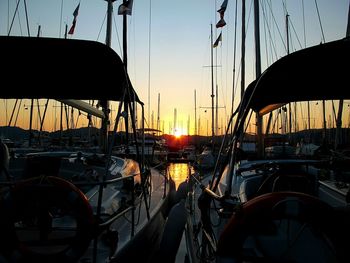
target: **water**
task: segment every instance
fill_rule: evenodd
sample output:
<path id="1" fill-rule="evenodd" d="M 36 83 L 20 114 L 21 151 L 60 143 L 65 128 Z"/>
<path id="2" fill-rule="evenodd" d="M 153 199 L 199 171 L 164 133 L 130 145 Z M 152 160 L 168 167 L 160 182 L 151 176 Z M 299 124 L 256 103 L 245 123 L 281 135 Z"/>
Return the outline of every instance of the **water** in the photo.
<path id="1" fill-rule="evenodd" d="M 178 188 L 179 184 L 188 179 L 189 173 L 194 173 L 194 170 L 192 166 L 187 163 L 170 163 L 168 167 L 168 172 L 170 177 L 174 180 L 176 186 L 176 190 Z"/>

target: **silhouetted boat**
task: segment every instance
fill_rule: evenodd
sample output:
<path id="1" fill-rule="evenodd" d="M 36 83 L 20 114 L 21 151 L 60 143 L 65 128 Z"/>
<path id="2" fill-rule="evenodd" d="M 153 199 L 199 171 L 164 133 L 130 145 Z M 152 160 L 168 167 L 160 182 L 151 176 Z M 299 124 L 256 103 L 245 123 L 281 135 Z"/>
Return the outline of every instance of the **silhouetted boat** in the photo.
<path id="1" fill-rule="evenodd" d="M 324 150 L 312 156 L 297 153 L 295 147 L 301 133 L 305 135 L 304 141 L 310 137 L 308 131 L 295 130 L 283 135 L 288 139 L 288 143 L 264 146 L 264 139 L 270 133 L 276 132 L 268 124 L 282 112 L 281 108 L 290 103 L 298 103 L 298 107 L 306 107 L 310 103 L 314 113 L 323 100 L 327 109 L 331 111 L 336 100 L 350 100 L 350 89 L 344 89 L 344 83 L 348 83 L 348 65 L 350 57 L 350 38 L 322 44 L 294 52 L 280 59 L 270 66 L 254 81 L 248 87 L 237 111 L 232 135 L 226 134 L 219 156 L 225 156 L 225 162 L 217 166 L 211 178 L 193 177 L 189 183 L 188 206 L 190 211 L 185 228 L 189 262 L 350 262 L 348 237 L 350 233 L 349 181 L 343 180 L 350 175 L 349 165 L 338 165 L 332 150 L 335 141 L 330 139 L 331 131 L 326 128 L 326 141 Z M 241 147 L 246 139 L 252 135 L 245 133 L 250 121 L 255 122 L 255 118 L 251 118 L 251 113 L 256 113 L 266 124 L 261 134 L 257 133 L 255 154 L 246 154 Z M 348 107 L 343 107 L 344 112 L 348 115 Z M 343 137 L 343 142 L 347 141 L 349 137 Z M 296 121 L 303 118 L 298 116 Z"/>
<path id="2" fill-rule="evenodd" d="M 176 201 L 173 183 L 163 174 L 144 165 L 143 150 L 138 148 L 135 160 L 111 156 L 114 136 L 110 136 L 110 140 L 105 139 L 105 148 L 96 153 L 60 151 L 44 152 L 25 154 L 21 157 L 10 157 L 6 145 L 1 143 L 0 222 L 0 262 L 112 262 L 151 262 L 158 256 L 167 216 L 172 206 Z M 130 103 L 141 103 L 134 90 L 120 58 L 111 48 L 98 42 L 79 40 L 0 36 L 0 44 L 1 62 L 3 66 L 1 73 L 2 83 L 11 87 L 2 89 L 0 95 L 1 99 L 35 99 L 45 98 L 57 100 L 85 100 L 114 101 L 118 102 L 114 133 L 120 119 L 122 106 L 133 114 L 134 107 Z M 71 77 L 68 82 L 63 75 L 77 71 L 84 73 L 82 77 Z M 102 121 L 106 120 L 107 109 L 101 108 Z M 37 75 L 38 71 L 42 77 L 38 80 Z M 100 86 L 106 91 L 101 92 Z"/>

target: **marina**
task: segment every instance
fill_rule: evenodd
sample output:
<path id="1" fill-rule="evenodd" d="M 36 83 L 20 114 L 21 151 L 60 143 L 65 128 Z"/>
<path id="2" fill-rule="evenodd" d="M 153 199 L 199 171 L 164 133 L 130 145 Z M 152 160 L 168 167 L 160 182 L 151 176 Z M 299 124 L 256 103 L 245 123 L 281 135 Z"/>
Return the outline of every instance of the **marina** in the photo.
<path id="1" fill-rule="evenodd" d="M 324 0 L 294 2 L 288 1 L 233 0 L 161 2 L 130 0 L 82 1 L 46 3 L 20 1 L 0 2 L 0 55 L 2 88 L 0 98 L 0 263 L 86 263 L 149 262 L 198 263 L 241 262 L 346 263 L 350 261 L 349 249 L 350 223 L 350 91 L 347 87 L 350 56 L 350 1 L 346 0 L 331 4 Z"/>

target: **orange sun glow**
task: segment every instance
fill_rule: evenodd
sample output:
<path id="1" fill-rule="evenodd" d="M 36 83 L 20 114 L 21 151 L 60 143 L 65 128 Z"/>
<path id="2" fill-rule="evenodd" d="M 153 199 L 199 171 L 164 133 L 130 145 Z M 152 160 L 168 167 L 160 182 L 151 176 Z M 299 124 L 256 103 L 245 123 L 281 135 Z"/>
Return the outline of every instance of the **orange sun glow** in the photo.
<path id="1" fill-rule="evenodd" d="M 182 135 L 182 134 L 181 130 L 176 130 L 174 134 L 174 135 L 176 138 L 180 138 Z"/>

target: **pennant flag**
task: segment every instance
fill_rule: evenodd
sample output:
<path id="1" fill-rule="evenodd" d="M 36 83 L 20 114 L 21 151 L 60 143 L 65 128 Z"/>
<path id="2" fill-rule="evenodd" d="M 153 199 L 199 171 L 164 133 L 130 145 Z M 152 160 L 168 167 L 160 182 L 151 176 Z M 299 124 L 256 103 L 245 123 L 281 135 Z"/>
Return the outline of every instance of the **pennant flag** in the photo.
<path id="1" fill-rule="evenodd" d="M 76 19 L 76 18 L 78 15 L 80 4 L 80 2 L 74 11 L 73 14 L 73 15 L 75 19 Z"/>
<path id="2" fill-rule="evenodd" d="M 222 4 L 220 9 L 216 11 L 220 13 L 220 16 L 222 20 L 224 16 L 224 12 L 226 11 L 228 0 L 224 0 L 224 2 Z"/>
<path id="3" fill-rule="evenodd" d="M 220 34 L 216 40 L 213 45 L 213 48 L 217 47 L 220 41 L 222 41 L 222 33 L 220 33 Z"/>
<path id="4" fill-rule="evenodd" d="M 216 28 L 222 27 L 226 25 L 226 23 L 224 19 L 222 17 L 216 25 Z"/>
<path id="5" fill-rule="evenodd" d="M 68 33 L 68 34 L 72 35 L 73 34 L 75 29 L 76 21 L 76 20 L 79 12 L 80 2 L 74 11 L 73 14 L 74 19 L 73 17 L 73 20 L 72 25 Z"/>
<path id="6" fill-rule="evenodd" d="M 130 15 L 132 14 L 132 10 L 133 0 L 127 0 L 125 4 L 123 3 L 119 6 L 118 11 L 118 15 L 122 15 L 127 14 L 125 15 Z"/>

